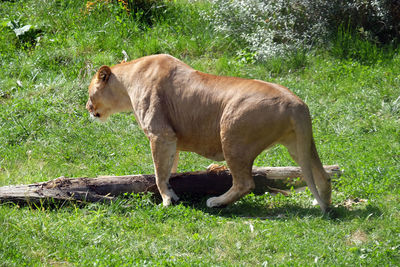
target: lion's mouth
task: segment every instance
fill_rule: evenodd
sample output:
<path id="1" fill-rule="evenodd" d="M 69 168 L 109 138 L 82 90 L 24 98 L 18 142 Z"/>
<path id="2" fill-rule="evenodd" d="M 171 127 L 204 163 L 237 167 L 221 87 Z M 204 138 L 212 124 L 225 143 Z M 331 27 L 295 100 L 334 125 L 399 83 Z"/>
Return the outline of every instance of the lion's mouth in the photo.
<path id="1" fill-rule="evenodd" d="M 97 113 L 90 112 L 89 114 L 91 119 L 100 119 L 100 117 L 101 117 L 99 113 L 95 112 Z"/>

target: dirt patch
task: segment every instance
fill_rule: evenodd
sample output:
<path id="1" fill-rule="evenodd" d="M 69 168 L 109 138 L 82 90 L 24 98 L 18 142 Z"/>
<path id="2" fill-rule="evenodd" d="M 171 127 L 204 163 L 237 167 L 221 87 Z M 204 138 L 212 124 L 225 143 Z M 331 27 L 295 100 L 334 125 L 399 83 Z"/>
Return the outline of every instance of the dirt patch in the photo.
<path id="1" fill-rule="evenodd" d="M 368 240 L 368 235 L 362 230 L 359 229 L 354 232 L 354 233 L 349 236 L 346 242 L 349 245 L 361 245 L 367 242 Z"/>

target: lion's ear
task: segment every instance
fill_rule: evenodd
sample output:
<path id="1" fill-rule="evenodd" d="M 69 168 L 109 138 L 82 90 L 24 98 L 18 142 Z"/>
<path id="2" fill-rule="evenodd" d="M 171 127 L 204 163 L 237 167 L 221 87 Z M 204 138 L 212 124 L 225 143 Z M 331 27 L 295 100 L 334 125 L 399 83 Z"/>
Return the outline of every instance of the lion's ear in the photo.
<path id="1" fill-rule="evenodd" d="M 101 66 L 97 74 L 98 79 L 104 81 L 102 82 L 107 82 L 111 74 L 111 70 L 110 67 L 106 66 Z"/>

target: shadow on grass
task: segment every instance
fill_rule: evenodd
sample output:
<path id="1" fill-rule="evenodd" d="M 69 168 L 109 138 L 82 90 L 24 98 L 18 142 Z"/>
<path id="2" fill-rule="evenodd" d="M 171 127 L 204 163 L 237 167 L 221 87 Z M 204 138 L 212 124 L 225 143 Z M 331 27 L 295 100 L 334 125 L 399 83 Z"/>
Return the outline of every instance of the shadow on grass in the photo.
<path id="1" fill-rule="evenodd" d="M 251 207 L 244 205 L 240 205 L 234 208 L 219 209 L 219 211 L 215 211 L 208 208 L 203 209 L 204 212 L 215 215 L 226 217 L 241 217 L 251 219 L 285 220 L 293 218 L 320 217 L 325 219 L 341 221 L 350 221 L 356 218 L 364 219 L 378 217 L 382 215 L 382 212 L 377 206 L 369 205 L 364 208 L 352 210 L 342 207 L 333 208 L 328 214 L 324 214 L 319 208 L 307 208 L 291 204 L 287 204 L 282 206 L 274 208 L 262 207 L 264 208 Z"/>
<path id="2" fill-rule="evenodd" d="M 201 197 L 191 197 L 183 196 L 178 204 L 186 208 L 195 209 L 201 211 L 210 215 L 231 218 L 257 219 L 264 220 L 286 220 L 296 218 L 320 218 L 338 222 L 349 221 L 357 218 L 361 219 L 376 218 L 383 214 L 380 208 L 372 203 L 355 206 L 351 209 L 341 205 L 332 208 L 332 211 L 328 214 L 323 214 L 319 207 L 311 207 L 305 206 L 295 203 L 282 203 L 279 201 L 268 203 L 256 200 L 239 201 L 232 205 L 224 208 L 208 208 L 205 204 L 207 198 Z M 1 203 L 1 205 L 7 205 L 17 207 L 29 207 L 30 209 L 47 210 L 54 210 L 74 208 L 86 208 L 92 206 L 101 206 L 104 208 L 109 208 L 114 212 L 122 214 L 128 213 L 133 210 L 145 208 L 150 210 L 161 205 L 161 198 L 155 196 L 138 194 L 134 197 L 120 197 L 111 202 L 96 203 L 69 201 L 56 201 L 50 199 L 36 203 L 21 203 L 17 204 L 11 202 Z"/>
<path id="3" fill-rule="evenodd" d="M 181 202 L 182 205 L 200 210 L 211 215 L 217 216 L 228 217 L 226 218 L 237 217 L 250 219 L 273 220 L 285 220 L 297 217 L 298 218 L 314 217 L 340 221 L 350 221 L 357 218 L 361 219 L 374 218 L 381 216 L 383 213 L 377 205 L 370 204 L 360 205 L 350 209 L 340 205 L 336 207 L 332 207 L 330 213 L 324 214 L 319 207 L 305 207 L 298 204 L 287 203 L 274 206 L 269 206 L 264 203 L 254 202 L 240 202 L 224 208 L 209 208 L 205 206 L 205 199 L 195 201 L 187 199 Z"/>

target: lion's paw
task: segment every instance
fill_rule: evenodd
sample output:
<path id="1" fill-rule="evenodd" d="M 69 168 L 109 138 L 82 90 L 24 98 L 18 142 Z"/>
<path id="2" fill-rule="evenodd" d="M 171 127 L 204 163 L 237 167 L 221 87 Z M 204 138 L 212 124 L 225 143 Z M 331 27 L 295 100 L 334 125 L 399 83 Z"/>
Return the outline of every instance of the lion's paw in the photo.
<path id="1" fill-rule="evenodd" d="M 163 198 L 163 206 L 166 207 L 170 206 L 172 203 L 172 202 L 171 198 L 167 197 L 169 198 Z"/>
<path id="2" fill-rule="evenodd" d="M 169 192 L 171 196 L 167 195 L 166 194 L 163 198 L 163 206 L 166 207 L 170 206 L 170 205 L 178 203 L 179 199 L 179 198 L 172 190 Z"/>
<path id="3" fill-rule="evenodd" d="M 217 174 L 224 171 L 228 170 L 229 169 L 225 166 L 216 164 L 210 164 L 207 168 L 207 172 L 210 173 L 210 172 L 217 173 Z"/>
<path id="4" fill-rule="evenodd" d="M 207 207 L 211 208 L 216 207 L 220 207 L 221 205 L 222 204 L 218 201 L 218 197 L 212 197 L 210 198 L 206 201 L 206 203 Z"/>

